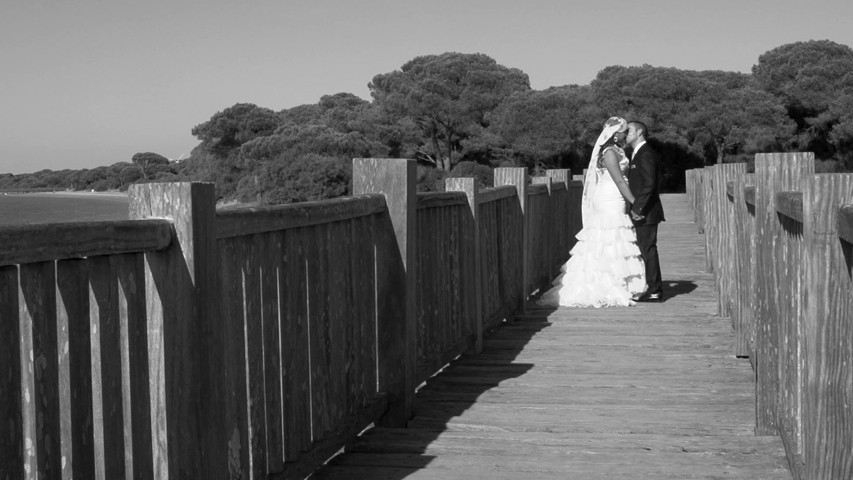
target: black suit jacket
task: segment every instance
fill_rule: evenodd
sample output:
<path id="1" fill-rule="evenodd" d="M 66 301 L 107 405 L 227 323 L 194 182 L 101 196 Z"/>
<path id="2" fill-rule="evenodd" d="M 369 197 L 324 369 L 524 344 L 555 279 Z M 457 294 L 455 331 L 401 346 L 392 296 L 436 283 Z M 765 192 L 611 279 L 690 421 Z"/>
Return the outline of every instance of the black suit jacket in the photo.
<path id="1" fill-rule="evenodd" d="M 632 156 L 627 176 L 629 188 L 636 199 L 630 210 L 646 217 L 642 220 L 634 221 L 635 225 L 653 225 L 665 220 L 659 194 L 660 157 L 647 142 Z"/>

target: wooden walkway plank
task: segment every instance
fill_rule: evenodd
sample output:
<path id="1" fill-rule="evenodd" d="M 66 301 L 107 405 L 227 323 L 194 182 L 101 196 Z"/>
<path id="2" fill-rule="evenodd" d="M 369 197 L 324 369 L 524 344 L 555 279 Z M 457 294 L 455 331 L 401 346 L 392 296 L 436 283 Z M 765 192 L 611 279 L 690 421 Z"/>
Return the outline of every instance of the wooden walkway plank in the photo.
<path id="1" fill-rule="evenodd" d="M 668 221 L 660 225 L 659 246 L 667 301 L 615 309 L 529 309 L 527 314 L 501 326 L 485 340 L 482 355 L 459 358 L 425 383 L 416 396 L 414 414 L 407 428 L 372 428 L 310 478 L 319 480 L 356 479 L 443 479 L 488 480 L 517 479 L 792 479 L 780 438 L 754 436 L 755 402 L 754 374 L 747 359 L 734 357 L 734 337 L 729 319 L 718 317 L 713 275 L 705 272 L 704 245 L 684 195 L 664 195 Z"/>

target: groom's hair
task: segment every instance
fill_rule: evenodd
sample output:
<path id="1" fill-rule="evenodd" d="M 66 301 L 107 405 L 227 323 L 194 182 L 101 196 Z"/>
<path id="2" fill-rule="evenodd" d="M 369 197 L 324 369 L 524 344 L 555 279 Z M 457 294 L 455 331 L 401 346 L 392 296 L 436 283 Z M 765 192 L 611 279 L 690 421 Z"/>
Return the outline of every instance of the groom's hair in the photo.
<path id="1" fill-rule="evenodd" d="M 647 126 L 643 122 L 637 121 L 631 121 L 627 123 L 634 125 L 635 129 L 640 131 L 643 138 L 648 138 L 648 130 Z"/>

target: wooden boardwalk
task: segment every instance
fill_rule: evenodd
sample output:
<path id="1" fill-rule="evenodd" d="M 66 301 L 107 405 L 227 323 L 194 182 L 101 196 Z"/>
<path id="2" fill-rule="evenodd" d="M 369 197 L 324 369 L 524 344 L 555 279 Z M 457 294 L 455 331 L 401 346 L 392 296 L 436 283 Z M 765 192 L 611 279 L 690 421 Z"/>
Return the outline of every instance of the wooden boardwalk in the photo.
<path id="1" fill-rule="evenodd" d="M 429 479 L 501 480 L 506 479 L 792 479 L 779 437 L 754 437 L 754 375 L 748 360 L 734 357 L 730 319 L 717 317 L 712 274 L 705 273 L 704 244 L 693 223 L 685 195 L 665 195 L 664 205 L 669 221 L 660 226 L 659 240 L 667 300 L 660 304 L 640 304 L 632 308 L 535 310 L 501 327 L 487 338 L 482 355 L 458 359 L 419 390 L 416 400 L 416 412 L 407 429 L 373 428 L 311 478 L 320 480 Z"/>

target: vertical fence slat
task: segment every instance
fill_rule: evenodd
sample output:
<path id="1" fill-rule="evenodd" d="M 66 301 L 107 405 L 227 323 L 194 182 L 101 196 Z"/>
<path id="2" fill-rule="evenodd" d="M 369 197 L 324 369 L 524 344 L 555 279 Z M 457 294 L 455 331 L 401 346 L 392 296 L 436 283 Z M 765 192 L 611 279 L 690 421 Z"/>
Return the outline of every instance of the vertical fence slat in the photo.
<path id="1" fill-rule="evenodd" d="M 243 268 L 243 280 L 244 318 L 246 333 L 246 351 L 249 417 L 249 438 L 251 470 L 252 478 L 263 478 L 267 472 L 266 426 L 265 415 L 266 408 L 264 394 L 263 319 L 261 291 L 262 235 L 244 237 L 242 248 Z"/>
<path id="2" fill-rule="evenodd" d="M 75 478 L 95 478 L 95 461 L 92 392 L 92 340 L 89 312 L 88 262 L 80 259 L 61 260 L 56 263 L 57 273 L 57 304 L 59 315 L 67 327 L 67 362 L 68 390 L 67 394 L 69 423 L 62 426 L 69 429 L 67 437 L 68 446 L 63 445 L 63 454 L 67 459 L 67 464 Z"/>
<path id="3" fill-rule="evenodd" d="M 99 444 L 103 465 L 98 465 L 103 471 L 105 478 L 126 478 L 127 470 L 126 460 L 127 450 L 125 432 L 128 427 L 125 424 L 123 395 L 121 326 L 119 317 L 118 286 L 117 279 L 109 256 L 90 258 L 90 307 L 92 328 L 97 334 L 93 361 L 97 362 L 99 374 L 95 377 L 95 423 L 103 428 L 96 428 L 96 444 Z"/>
<path id="4" fill-rule="evenodd" d="M 806 321 L 803 338 L 806 365 L 805 372 L 804 444 L 805 478 L 853 478 L 853 451 L 850 446 L 853 435 L 853 323 L 853 306 L 851 272 L 853 246 L 839 238 L 836 225 L 839 205 L 853 202 L 853 175 L 849 174 L 811 175 L 803 188 L 803 208 L 805 247 L 805 281 L 804 314 Z"/>
<path id="5" fill-rule="evenodd" d="M 265 402 L 265 426 L 267 461 L 266 468 L 268 473 L 277 473 L 283 470 L 284 457 L 283 452 L 282 401 L 282 376 L 280 344 L 279 287 L 282 242 L 280 233 L 273 232 L 259 236 L 258 242 L 260 269 L 260 286 L 262 303 L 261 308 L 263 327 L 264 384 Z"/>
<path id="6" fill-rule="evenodd" d="M 0 413 L 5 422 L 3 433 L 0 437 L 0 477 L 12 479 L 23 478 L 26 462 L 24 443 L 24 418 L 22 400 L 22 366 L 22 336 L 18 305 L 18 268 L 14 266 L 0 267 L 0 365 L 4 366 L 0 371 L 0 383 L 3 387 L 0 391 Z"/>
<path id="7" fill-rule="evenodd" d="M 312 441 L 317 442 L 323 439 L 323 435 L 327 432 L 330 390 L 330 374 L 329 343 L 328 290 L 324 273 L 328 271 L 327 251 L 329 247 L 325 224 L 310 228 L 314 230 L 313 241 L 308 245 L 307 256 L 310 267 L 308 273 L 309 283 L 307 287 L 309 308 L 310 356 L 310 380 L 312 415 Z"/>
<path id="8" fill-rule="evenodd" d="M 151 385 L 149 371 L 148 344 L 148 326 L 145 291 L 144 258 L 143 254 L 127 254 L 116 257 L 116 266 L 119 284 L 120 306 L 123 318 L 122 323 L 126 330 L 127 382 L 128 389 L 125 393 L 128 397 L 124 405 L 129 416 L 126 423 L 132 436 L 127 442 L 131 447 L 133 479 L 155 479 L 153 468 L 151 418 Z"/>
<path id="9" fill-rule="evenodd" d="M 248 407 L 246 365 L 243 286 L 242 275 L 242 237 L 222 239 L 218 243 L 218 250 L 220 270 L 220 303 L 222 336 L 221 355 L 227 360 L 223 362 L 223 388 L 222 394 L 223 421 L 228 442 L 226 451 L 228 478 L 249 478 L 250 455 L 248 421 L 247 417 Z"/>
<path id="10" fill-rule="evenodd" d="M 25 324 L 31 328 L 32 348 L 32 372 L 34 412 L 34 437 L 36 469 L 34 473 L 41 478 L 58 478 L 61 474 L 61 463 L 58 347 L 55 288 L 55 264 L 49 261 L 20 266 L 20 288 L 19 307 Z"/>

